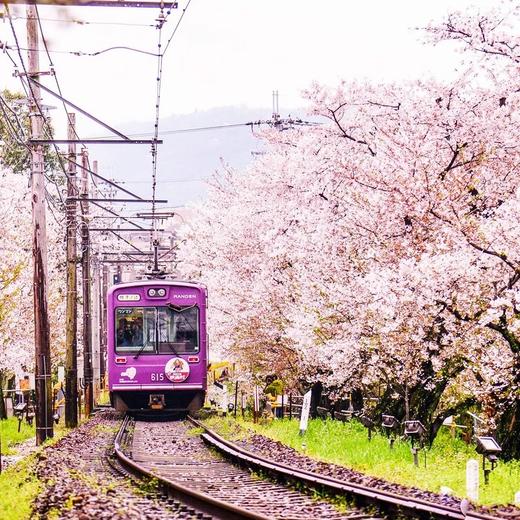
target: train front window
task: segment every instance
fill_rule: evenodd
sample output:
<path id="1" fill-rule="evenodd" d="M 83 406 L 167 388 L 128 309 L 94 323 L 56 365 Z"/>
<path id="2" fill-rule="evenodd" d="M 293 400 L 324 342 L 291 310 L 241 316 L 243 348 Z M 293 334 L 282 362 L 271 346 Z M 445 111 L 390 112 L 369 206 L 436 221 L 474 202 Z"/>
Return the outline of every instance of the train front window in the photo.
<path id="1" fill-rule="evenodd" d="M 157 308 L 158 326 L 158 353 L 169 353 L 173 352 L 178 354 L 185 353 L 195 353 L 199 351 L 198 309 L 196 306 L 182 307 L 170 306 Z"/>
<path id="2" fill-rule="evenodd" d="M 149 353 L 170 354 L 197 353 L 199 349 L 199 315 L 197 306 L 181 307 L 171 305 L 167 307 L 128 307 L 116 309 L 116 328 L 115 337 L 116 353 L 134 353 L 138 355 Z"/>
<path id="3" fill-rule="evenodd" d="M 131 307 L 125 308 L 116 308 L 116 353 L 144 352 L 155 352 L 155 342 L 148 339 L 150 336 L 147 331 L 155 328 L 155 308 Z"/>

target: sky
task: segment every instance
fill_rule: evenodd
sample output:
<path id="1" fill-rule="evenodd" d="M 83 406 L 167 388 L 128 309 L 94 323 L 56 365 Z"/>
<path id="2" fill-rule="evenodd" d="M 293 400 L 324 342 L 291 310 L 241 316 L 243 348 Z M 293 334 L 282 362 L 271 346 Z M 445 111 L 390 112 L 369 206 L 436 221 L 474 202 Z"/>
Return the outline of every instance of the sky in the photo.
<path id="1" fill-rule="evenodd" d="M 423 45 L 418 27 L 422 27 L 456 9 L 472 11 L 489 8 L 497 3 L 493 0 L 312 0 L 180 0 L 164 24 L 161 37 L 164 49 L 183 13 L 183 17 L 164 55 L 161 85 L 160 116 L 168 119 L 168 128 L 160 126 L 162 130 L 177 128 L 174 116 L 228 106 L 264 107 L 269 118 L 273 90 L 278 90 L 281 115 L 306 105 L 301 92 L 314 81 L 334 86 L 341 80 L 368 79 L 375 82 L 397 81 L 431 76 L 448 79 L 453 75 L 459 58 L 450 43 L 435 47 Z M 95 56 L 75 55 L 70 53 L 94 53 L 113 47 L 124 46 L 156 54 L 159 32 L 154 26 L 160 10 L 131 8 L 53 7 L 40 5 L 39 10 L 43 31 L 64 97 L 121 131 L 137 127 L 153 132 L 157 84 L 157 57 L 118 48 Z M 20 90 L 20 79 L 12 77 L 14 67 L 8 56 L 0 53 L 0 87 Z M 20 47 L 26 48 L 25 7 L 12 5 L 10 10 Z M 57 138 L 66 138 L 64 110 L 58 100 L 44 96 L 44 103 L 58 108 L 51 111 Z M 108 137 L 107 131 L 78 115 L 77 130 L 82 137 Z M 0 24 L 0 41 L 16 47 L 9 21 L 5 19 Z M 40 69 L 45 72 L 50 67 L 47 55 L 43 51 L 40 55 Z M 42 76 L 42 81 L 50 88 L 56 88 L 53 77 Z M 21 60 L 13 49 L 8 52 L 18 64 Z M 219 120 L 215 124 L 236 123 Z"/>
<path id="2" fill-rule="evenodd" d="M 422 45 L 416 27 L 425 26 L 431 19 L 441 19 L 448 11 L 473 5 L 484 9 L 496 3 L 491 0 L 363 0 L 327 0 L 319 2 L 303 0 L 192 0 L 164 57 L 161 105 L 162 115 L 183 114 L 219 106 L 244 105 L 250 107 L 271 106 L 271 91 L 277 89 L 280 93 L 281 108 L 303 106 L 301 92 L 314 80 L 333 85 L 339 81 L 365 77 L 377 82 L 428 75 L 446 76 L 455 61 L 451 48 L 434 48 Z M 154 25 L 159 10 L 130 8 L 59 8 L 40 6 L 39 10 L 46 39 L 65 96 L 113 125 L 134 121 L 154 121 L 157 61 L 155 57 L 124 50 L 113 50 L 94 57 L 63 54 L 55 51 L 78 51 L 89 53 L 115 46 L 128 46 L 153 53 L 157 51 L 158 29 L 129 25 L 107 25 L 111 23 Z M 180 0 L 178 9 L 173 10 L 163 28 L 163 42 L 167 42 L 188 0 Z M 8 76 L 14 67 L 5 55 L 1 57 L 1 86 L 17 87 L 19 81 Z M 9 23 L 5 20 L 0 27 L 0 40 L 14 46 L 14 40 Z M 25 47 L 25 19 L 15 19 L 14 23 L 21 46 Z M 11 5 L 11 14 L 24 17 L 25 7 Z M 45 54 L 41 52 L 41 68 L 49 69 Z M 53 87 L 53 80 L 46 78 L 46 84 Z M 81 25 L 71 20 L 90 22 Z M 68 20 L 60 23 L 50 19 Z"/>

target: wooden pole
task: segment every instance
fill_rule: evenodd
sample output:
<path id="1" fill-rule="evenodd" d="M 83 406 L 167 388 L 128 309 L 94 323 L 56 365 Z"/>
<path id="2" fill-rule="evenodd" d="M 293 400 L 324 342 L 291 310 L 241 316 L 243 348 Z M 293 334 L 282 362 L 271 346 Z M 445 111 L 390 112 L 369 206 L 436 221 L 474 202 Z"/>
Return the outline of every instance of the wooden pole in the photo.
<path id="1" fill-rule="evenodd" d="M 107 312 L 106 307 L 109 273 L 108 266 L 104 264 L 102 270 L 102 283 L 100 304 L 101 324 L 101 337 L 100 360 L 100 376 L 103 383 L 106 387 L 106 365 L 107 343 Z"/>
<path id="2" fill-rule="evenodd" d="M 78 423 L 78 393 L 77 370 L 77 277 L 76 266 L 77 262 L 76 241 L 76 203 L 73 199 L 77 198 L 76 175 L 76 144 L 70 144 L 68 150 L 69 154 L 67 184 L 66 227 L 67 244 L 66 242 L 67 286 L 66 313 L 66 354 L 65 377 L 65 425 L 70 428 L 76 427 Z M 75 113 L 69 113 L 68 134 L 69 139 L 75 138 Z"/>
<path id="3" fill-rule="evenodd" d="M 93 403 L 92 351 L 91 338 L 92 329 L 91 316 L 91 291 L 90 260 L 90 239 L 87 218 L 89 205 L 87 201 L 80 201 L 82 218 L 81 220 L 82 276 L 83 314 L 83 342 L 84 384 L 85 396 L 84 400 L 85 410 L 85 417 L 87 417 L 92 413 Z M 88 169 L 88 154 L 86 149 L 82 149 L 82 158 L 81 198 L 88 199 L 89 193 L 87 167 Z"/>
<path id="4" fill-rule="evenodd" d="M 100 272 L 101 266 L 96 257 L 91 257 L 91 279 L 92 281 L 91 286 L 92 290 L 91 303 L 91 311 L 92 315 L 91 320 L 92 335 L 91 333 L 92 369 L 93 390 L 94 396 L 94 403 L 99 402 L 99 397 L 101 385 L 100 380 L 100 352 L 101 336 L 100 309 L 101 287 Z M 96 197 L 100 196 L 96 186 L 92 186 L 90 192 Z M 97 161 L 93 160 L 92 171 L 97 174 Z M 90 247 L 92 252 L 92 243 Z"/>
<path id="5" fill-rule="evenodd" d="M 50 373 L 50 344 L 47 299 L 47 247 L 44 166 L 44 156 L 41 144 L 31 145 L 31 178 L 32 200 L 33 248 L 33 285 L 34 307 L 35 341 L 35 381 L 36 403 L 36 444 L 39 445 L 53 435 L 52 406 L 52 393 Z M 37 18 L 35 6 L 29 5 L 26 10 L 27 16 L 27 31 L 29 75 L 37 81 L 39 80 L 39 57 L 38 48 L 39 44 Z M 41 101 L 40 89 L 32 84 L 29 100 L 29 107 L 31 126 L 31 139 L 40 139 L 42 135 L 43 117 L 39 108 Z"/>
<path id="6" fill-rule="evenodd" d="M 237 410 L 238 402 L 238 389 L 239 385 L 238 381 L 236 381 L 235 386 L 234 406 L 234 418 L 236 419 Z"/>

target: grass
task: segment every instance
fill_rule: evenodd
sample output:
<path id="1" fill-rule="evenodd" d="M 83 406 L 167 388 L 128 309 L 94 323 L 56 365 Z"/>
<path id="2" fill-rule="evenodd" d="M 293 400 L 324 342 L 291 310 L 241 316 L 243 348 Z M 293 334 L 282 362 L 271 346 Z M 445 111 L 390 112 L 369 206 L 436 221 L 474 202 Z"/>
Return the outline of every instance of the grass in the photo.
<path id="1" fill-rule="evenodd" d="M 108 389 L 101 389 L 98 396 L 96 400 L 96 404 L 101 405 L 109 405 L 110 403 L 110 398 Z"/>
<path id="2" fill-rule="evenodd" d="M 32 426 L 29 426 L 25 420 L 23 420 L 20 426 L 20 432 L 18 432 L 18 427 L 19 423 L 18 419 L 14 417 L 11 417 L 5 420 L 0 420 L 0 425 L 1 451 L 2 455 L 8 455 L 16 453 L 15 445 L 35 436 L 35 431 L 34 420 Z"/>
<path id="3" fill-rule="evenodd" d="M 31 508 L 34 498 L 38 495 L 42 488 L 42 484 L 35 475 L 35 456 L 31 455 L 19 463 L 10 467 L 0 474 L 0 517 L 3 520 L 19 520 L 29 518 L 31 514 Z"/>
<path id="4" fill-rule="evenodd" d="M 0 474 L 0 520 L 18 520 L 31 518 L 32 513 L 32 502 L 41 491 L 44 486 L 35 475 L 37 451 L 8 468 Z M 11 454 L 16 453 L 16 444 L 35 437 L 35 425 L 29 426 L 24 420 L 21 425 L 21 430 L 18 434 L 18 421 L 15 417 L 0 421 L 0 432 L 2 443 L 2 454 Z M 60 420 L 58 425 L 54 424 L 54 438 L 46 441 L 45 446 L 55 443 L 69 431 L 64 425 L 64 421 Z"/>
<path id="5" fill-rule="evenodd" d="M 313 458 L 342 465 L 385 480 L 436 492 L 443 486 L 451 488 L 456 496 L 462 497 L 466 496 L 465 483 L 466 461 L 471 458 L 477 459 L 482 467 L 482 457 L 475 452 L 474 446 L 468 446 L 460 439 L 454 438 L 446 431 L 441 431 L 431 449 L 420 450 L 419 467 L 414 466 L 409 443 L 401 440 L 395 440 L 394 449 L 390 449 L 388 439 L 374 432 L 369 443 L 367 436 L 367 430 L 356 421 L 344 423 L 331 420 L 310 420 L 307 432 L 303 436 L 299 436 L 299 423 L 295 420 L 275 420 L 260 424 L 229 418 L 211 418 L 207 422 L 210 427 L 215 427 L 225 437 L 235 439 L 246 436 L 248 429 L 279 441 Z M 480 472 L 480 484 L 479 503 L 483 505 L 512 503 L 516 492 L 520 490 L 520 461 L 513 461 L 506 463 L 500 462 L 490 476 L 490 484 L 485 487 L 482 468 Z"/>

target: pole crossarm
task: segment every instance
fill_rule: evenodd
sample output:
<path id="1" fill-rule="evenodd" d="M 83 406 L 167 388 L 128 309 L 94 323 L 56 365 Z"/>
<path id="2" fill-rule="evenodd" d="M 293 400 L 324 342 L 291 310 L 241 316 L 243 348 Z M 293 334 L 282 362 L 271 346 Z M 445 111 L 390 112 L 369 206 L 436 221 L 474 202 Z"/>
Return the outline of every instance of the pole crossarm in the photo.
<path id="1" fill-rule="evenodd" d="M 136 259 L 134 260 L 126 259 L 128 260 L 110 260 L 100 259 L 99 262 L 103 264 L 150 264 L 151 260 L 150 259 L 146 260 L 145 259 L 141 260 Z"/>
<path id="2" fill-rule="evenodd" d="M 130 256 L 128 255 L 144 256 L 152 256 L 155 254 L 152 252 L 141 252 L 133 251 L 135 252 L 125 251 L 120 251 L 122 252 L 114 251 L 101 251 L 97 254 L 100 254 L 106 256 L 112 256 L 123 255 Z"/>
<path id="3" fill-rule="evenodd" d="M 26 5 L 43 5 L 66 6 L 93 7 L 126 7 L 170 9 L 176 9 L 178 6 L 178 2 L 143 1 L 121 0 L 8 0 L 3 3 L 11 4 Z"/>
<path id="4" fill-rule="evenodd" d="M 74 197 L 67 197 L 67 200 L 74 201 L 98 202 L 111 203 L 115 202 L 124 203 L 150 203 L 154 202 L 153 199 L 129 199 L 107 198 L 96 198 Z M 169 201 L 165 199 L 161 199 L 159 200 L 155 200 L 155 203 L 166 203 Z"/>
<path id="5" fill-rule="evenodd" d="M 145 233 L 149 233 L 154 231 L 153 228 L 146 229 L 124 228 L 90 228 L 89 231 L 94 232 L 124 232 Z M 164 232 L 165 232 L 165 229 L 158 229 L 155 231 Z"/>
<path id="6" fill-rule="evenodd" d="M 128 139 L 121 139 L 123 140 L 107 139 L 103 140 L 97 139 L 76 139 L 72 140 L 64 139 L 30 139 L 27 141 L 31 144 L 101 144 L 163 144 L 163 140 L 159 140 L 151 139 L 148 140 L 144 139 Z"/>

